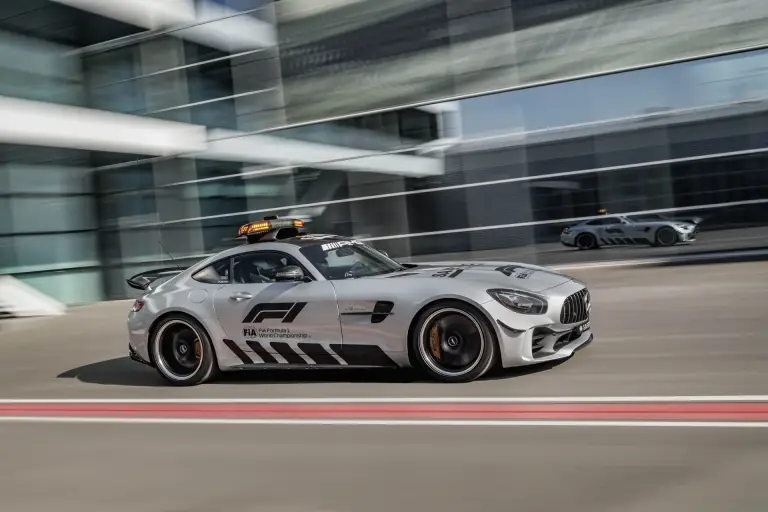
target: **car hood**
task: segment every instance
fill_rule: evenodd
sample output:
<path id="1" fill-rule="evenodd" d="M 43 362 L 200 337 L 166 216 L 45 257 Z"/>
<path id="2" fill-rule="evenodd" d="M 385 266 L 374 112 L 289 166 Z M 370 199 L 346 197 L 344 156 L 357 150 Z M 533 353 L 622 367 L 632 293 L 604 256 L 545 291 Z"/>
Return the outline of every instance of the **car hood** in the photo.
<path id="1" fill-rule="evenodd" d="M 399 272 L 372 277 L 378 279 L 416 278 L 440 279 L 472 280 L 493 286 L 537 292 L 559 286 L 574 279 L 547 268 L 527 264 L 508 262 L 482 262 L 460 261 L 447 261 L 445 262 L 427 262 L 408 264 L 409 268 Z"/>

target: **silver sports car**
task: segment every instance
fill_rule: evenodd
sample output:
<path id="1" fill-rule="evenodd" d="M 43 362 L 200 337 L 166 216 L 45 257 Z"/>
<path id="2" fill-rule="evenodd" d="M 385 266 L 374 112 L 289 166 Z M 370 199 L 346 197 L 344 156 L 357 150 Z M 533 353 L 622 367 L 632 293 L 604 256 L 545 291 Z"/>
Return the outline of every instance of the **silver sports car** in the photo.
<path id="1" fill-rule="evenodd" d="M 162 269 L 138 274 L 127 282 L 144 293 L 136 300 L 128 317 L 130 358 L 155 367 L 168 382 L 177 385 L 197 385 L 210 379 L 221 371 L 286 368 L 418 368 L 434 379 L 446 382 L 469 382 L 485 374 L 492 368 L 521 366 L 567 358 L 593 339 L 590 326 L 591 298 L 584 284 L 566 275 L 536 266 L 505 262 L 399 263 L 366 243 L 338 236 L 305 234 L 301 220 L 270 218 L 242 226 L 238 235 L 248 241 L 242 245 L 219 253 L 186 269 Z"/>
<path id="2" fill-rule="evenodd" d="M 569 247 L 575 247 L 581 250 L 596 249 L 604 246 L 627 245 L 647 245 L 659 247 L 672 246 L 680 243 L 696 241 L 697 234 L 699 230 L 698 225 L 693 223 L 670 220 L 655 220 L 640 222 L 621 215 L 604 216 L 584 221 L 566 228 L 561 232 L 560 239 L 562 244 Z"/>

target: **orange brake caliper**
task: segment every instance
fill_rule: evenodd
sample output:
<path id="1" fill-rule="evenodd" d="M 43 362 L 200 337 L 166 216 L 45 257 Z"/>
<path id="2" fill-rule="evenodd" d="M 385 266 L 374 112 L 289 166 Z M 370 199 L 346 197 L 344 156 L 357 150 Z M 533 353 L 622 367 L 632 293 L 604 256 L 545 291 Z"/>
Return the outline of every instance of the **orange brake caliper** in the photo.
<path id="1" fill-rule="evenodd" d="M 429 339 L 431 351 L 434 357 L 439 360 L 441 358 L 440 341 L 438 329 L 437 325 L 434 325 L 430 331 Z"/>

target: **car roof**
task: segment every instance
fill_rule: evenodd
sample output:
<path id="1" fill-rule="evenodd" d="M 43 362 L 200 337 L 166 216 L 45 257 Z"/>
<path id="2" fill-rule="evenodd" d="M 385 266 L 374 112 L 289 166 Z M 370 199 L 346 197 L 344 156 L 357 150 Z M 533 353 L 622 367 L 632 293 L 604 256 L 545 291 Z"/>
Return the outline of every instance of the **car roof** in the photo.
<path id="1" fill-rule="evenodd" d="M 344 236 L 329 234 L 309 234 L 289 238 L 252 243 L 246 243 L 218 252 L 206 260 L 211 261 L 223 258 L 260 249 L 269 250 L 274 250 L 278 249 L 282 246 L 305 247 L 326 243 L 332 241 L 349 240 L 349 238 Z"/>

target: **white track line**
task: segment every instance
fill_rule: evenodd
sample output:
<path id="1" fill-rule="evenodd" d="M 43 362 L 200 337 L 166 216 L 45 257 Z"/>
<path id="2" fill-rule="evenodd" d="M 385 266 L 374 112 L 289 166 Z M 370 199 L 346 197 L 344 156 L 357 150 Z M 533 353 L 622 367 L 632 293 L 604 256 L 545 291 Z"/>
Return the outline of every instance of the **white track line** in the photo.
<path id="1" fill-rule="evenodd" d="M 0 404 L 183 404 L 187 403 L 212 404 L 233 404 L 237 403 L 270 404 L 288 404 L 292 403 L 307 404 L 326 403 L 330 404 L 353 403 L 518 403 L 605 403 L 680 402 L 763 402 L 768 401 L 768 395 L 712 395 L 710 396 L 601 396 L 523 397 L 334 397 L 312 398 L 183 398 L 149 399 L 136 398 L 96 399 L 0 399 Z"/>
<path id="2" fill-rule="evenodd" d="M 83 417 L 17 417 L 0 417 L 0 423 L 36 423 L 147 424 L 185 424 L 208 425 L 242 425 L 351 426 L 417 426 L 506 427 L 543 426 L 558 427 L 680 427 L 693 428 L 697 427 L 714 428 L 768 428 L 768 422 L 686 421 L 577 421 L 539 420 L 530 421 L 520 420 L 374 420 L 298 419 L 204 419 L 182 418 L 105 418 Z"/>

